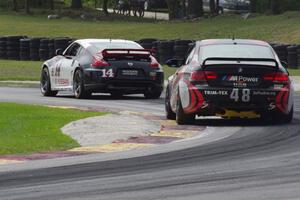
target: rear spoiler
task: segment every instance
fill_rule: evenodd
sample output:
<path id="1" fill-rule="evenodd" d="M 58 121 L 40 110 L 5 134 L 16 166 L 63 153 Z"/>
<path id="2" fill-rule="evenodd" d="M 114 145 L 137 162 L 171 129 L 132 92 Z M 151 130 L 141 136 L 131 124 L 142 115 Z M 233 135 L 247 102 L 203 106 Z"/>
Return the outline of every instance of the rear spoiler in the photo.
<path id="1" fill-rule="evenodd" d="M 144 56 L 149 56 L 154 54 L 154 51 L 149 49 L 106 49 L 102 50 L 102 55 L 105 57 L 117 56 L 122 55 L 126 55 L 139 56 L 143 57 Z"/>
<path id="2" fill-rule="evenodd" d="M 205 59 L 202 64 L 202 66 L 206 66 L 207 61 L 235 61 L 239 62 L 239 61 L 256 62 L 271 62 L 275 63 L 275 67 L 277 67 L 278 69 L 279 65 L 278 63 L 275 59 L 261 58 L 229 58 L 215 57 L 211 57 L 206 59 Z"/>

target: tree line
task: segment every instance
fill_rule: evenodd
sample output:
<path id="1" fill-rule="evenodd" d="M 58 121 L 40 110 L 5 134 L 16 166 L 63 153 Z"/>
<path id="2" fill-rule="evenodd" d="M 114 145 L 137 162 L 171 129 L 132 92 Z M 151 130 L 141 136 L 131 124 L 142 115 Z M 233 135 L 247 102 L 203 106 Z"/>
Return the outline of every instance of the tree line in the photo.
<path id="1" fill-rule="evenodd" d="M 95 5 L 98 5 L 103 8 L 103 11 L 108 15 L 107 9 L 112 1 L 117 2 L 117 0 L 10 0 L 5 3 L 1 3 L 1 5 L 7 4 L 11 5 L 13 10 L 18 11 L 19 6 L 23 7 L 28 14 L 31 7 L 47 7 L 52 10 L 56 9 L 55 8 L 55 2 L 68 2 L 71 8 L 76 9 L 80 9 L 83 7 L 83 3 L 93 1 Z M 164 0 L 167 2 L 169 13 L 170 19 L 178 18 L 180 12 L 182 16 L 186 16 L 192 18 L 204 16 L 203 5 L 204 0 Z M 279 14 L 287 10 L 300 10 L 300 0 L 250 0 L 250 8 L 251 12 L 259 12 L 273 14 Z M 209 6 L 210 10 L 209 14 L 213 16 L 220 14 L 220 0 L 205 0 L 209 2 Z M 236 1 L 234 0 L 226 0 L 229 1 Z"/>

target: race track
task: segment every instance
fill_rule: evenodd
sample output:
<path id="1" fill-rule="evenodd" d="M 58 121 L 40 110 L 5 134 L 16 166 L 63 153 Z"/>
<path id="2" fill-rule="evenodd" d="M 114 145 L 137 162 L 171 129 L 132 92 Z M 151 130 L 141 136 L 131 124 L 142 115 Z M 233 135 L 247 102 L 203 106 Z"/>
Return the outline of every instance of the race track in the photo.
<path id="1" fill-rule="evenodd" d="M 236 130 L 229 137 L 207 144 L 201 144 L 201 137 L 190 141 L 186 141 L 159 146 L 154 150 L 141 150 L 142 153 L 134 152 L 102 155 L 96 154 L 71 158 L 29 162 L 31 166 L 27 162 L 22 169 L 22 165 L 0 166 L 0 200 L 13 199 L 32 200 L 51 199 L 55 200 L 60 199 L 68 200 L 85 199 L 126 199 L 130 200 L 163 199 L 175 200 L 180 199 L 206 199 L 227 200 L 238 199 L 268 199 L 272 200 L 281 199 L 300 199 L 300 97 L 295 98 L 295 118 L 292 124 L 286 125 L 274 125 L 256 121 L 205 120 L 197 123 L 199 124 L 214 127 L 215 133 L 210 134 L 218 134 L 229 129 Z M 127 110 L 142 112 L 150 112 L 156 115 L 163 115 L 163 99 L 157 100 L 145 100 L 140 97 L 129 97 L 119 100 L 113 100 L 106 96 L 97 96 L 90 100 L 77 100 L 67 96 L 56 98 L 43 98 L 37 89 L 0 88 L 0 102 L 14 102 L 82 107 L 97 109 L 104 108 L 108 109 Z M 156 151 L 161 153 L 151 155 L 150 151 Z M 62 167 L 58 165 L 64 163 Z"/>

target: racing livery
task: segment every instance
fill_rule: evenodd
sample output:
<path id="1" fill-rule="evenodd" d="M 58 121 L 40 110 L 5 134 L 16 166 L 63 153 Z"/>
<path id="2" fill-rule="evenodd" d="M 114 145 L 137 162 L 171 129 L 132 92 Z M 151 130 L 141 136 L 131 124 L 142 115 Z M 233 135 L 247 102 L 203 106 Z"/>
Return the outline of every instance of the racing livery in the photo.
<path id="1" fill-rule="evenodd" d="M 41 77 L 41 91 L 44 96 L 55 96 L 60 91 L 73 91 L 76 98 L 85 98 L 90 96 L 93 92 L 108 93 L 115 97 L 119 97 L 125 94 L 135 94 L 142 93 L 147 98 L 159 98 L 163 89 L 164 74 L 161 66 L 154 57 L 151 50 L 144 49 L 138 44 L 132 41 L 122 40 L 96 39 L 84 39 L 73 42 L 63 53 L 60 49 L 56 51 L 56 56 L 49 60 L 43 63 Z"/>
<path id="2" fill-rule="evenodd" d="M 287 123 L 291 121 L 293 117 L 293 100 L 294 90 L 288 72 L 284 67 L 285 63 L 281 62 L 272 47 L 266 42 L 254 40 L 235 40 L 225 39 L 223 40 L 207 40 L 199 41 L 195 43 L 185 61 L 171 59 L 166 63 L 171 66 L 180 67 L 168 80 L 168 85 L 166 91 L 165 110 L 168 119 L 176 119 L 178 124 L 187 124 L 193 122 L 196 115 L 201 116 L 213 116 L 230 117 L 255 118 L 259 117 Z"/>

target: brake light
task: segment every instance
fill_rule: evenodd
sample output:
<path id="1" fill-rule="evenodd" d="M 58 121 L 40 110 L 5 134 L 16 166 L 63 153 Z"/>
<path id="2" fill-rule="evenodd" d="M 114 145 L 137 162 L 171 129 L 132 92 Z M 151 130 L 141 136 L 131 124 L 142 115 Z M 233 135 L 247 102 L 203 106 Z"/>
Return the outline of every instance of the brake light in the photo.
<path id="1" fill-rule="evenodd" d="M 151 61 L 150 66 L 152 68 L 159 68 L 160 65 L 156 59 L 152 56 L 150 56 Z"/>
<path id="2" fill-rule="evenodd" d="M 110 64 L 104 60 L 102 53 L 98 53 L 93 56 L 93 60 L 91 66 L 95 68 L 100 67 L 106 67 L 110 66 Z"/>
<path id="3" fill-rule="evenodd" d="M 208 80 L 215 80 L 217 78 L 217 74 L 215 72 L 207 71 L 196 71 L 192 72 L 190 77 L 190 81 L 194 81 L 205 82 Z"/>
<path id="4" fill-rule="evenodd" d="M 263 78 L 263 80 L 267 81 L 280 82 L 287 82 L 289 81 L 289 77 L 288 74 L 281 72 L 277 72 L 275 73 L 265 74 Z"/>
<path id="5" fill-rule="evenodd" d="M 217 79 L 217 75 L 216 72 L 206 71 L 205 73 L 206 77 L 208 80 L 212 80 Z"/>

